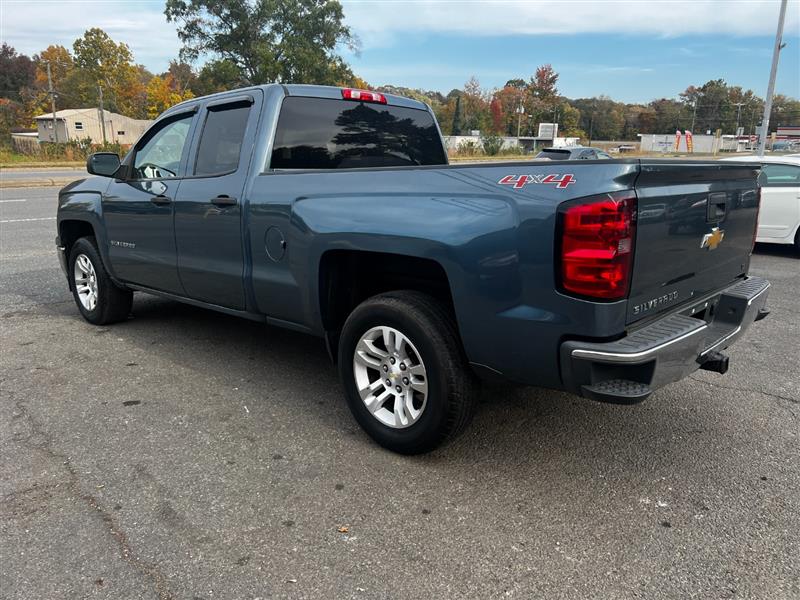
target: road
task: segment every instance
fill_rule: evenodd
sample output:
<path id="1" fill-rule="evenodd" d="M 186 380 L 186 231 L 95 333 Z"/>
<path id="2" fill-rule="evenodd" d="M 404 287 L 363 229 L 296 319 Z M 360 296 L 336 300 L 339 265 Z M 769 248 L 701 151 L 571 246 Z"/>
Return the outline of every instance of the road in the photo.
<path id="1" fill-rule="evenodd" d="M 774 600 L 800 597 L 800 378 L 797 359 L 800 331 L 800 259 L 789 250 L 758 248 L 751 271 L 772 280 L 771 314 L 730 351 L 732 368 L 725 377 L 702 371 L 632 407 L 604 405 L 543 389 L 486 388 L 477 417 L 463 437 L 431 455 L 408 458 L 383 451 L 362 434 L 346 409 L 334 370 L 319 340 L 155 298 L 136 296 L 133 319 L 101 329 L 83 322 L 73 304 L 53 251 L 55 188 L 4 190 L 0 207 L 0 457 L 0 598 L 450 598 L 760 598 Z"/>
<path id="2" fill-rule="evenodd" d="M 89 176 L 84 167 L 46 167 L 44 168 L 6 168 L 0 169 L 0 178 L 4 181 L 26 180 L 49 179 L 60 179 L 73 177 L 77 179 L 83 178 Z"/>

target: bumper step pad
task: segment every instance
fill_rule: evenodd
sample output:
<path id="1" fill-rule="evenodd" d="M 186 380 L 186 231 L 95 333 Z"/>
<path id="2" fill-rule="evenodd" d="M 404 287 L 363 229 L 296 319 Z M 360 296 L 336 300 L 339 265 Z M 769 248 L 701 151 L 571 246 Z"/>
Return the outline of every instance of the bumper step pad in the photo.
<path id="1" fill-rule="evenodd" d="M 583 385 L 582 389 L 585 396 L 598 401 L 621 404 L 636 403 L 641 402 L 653 392 L 647 384 L 623 379 L 613 379 L 589 385 Z"/>

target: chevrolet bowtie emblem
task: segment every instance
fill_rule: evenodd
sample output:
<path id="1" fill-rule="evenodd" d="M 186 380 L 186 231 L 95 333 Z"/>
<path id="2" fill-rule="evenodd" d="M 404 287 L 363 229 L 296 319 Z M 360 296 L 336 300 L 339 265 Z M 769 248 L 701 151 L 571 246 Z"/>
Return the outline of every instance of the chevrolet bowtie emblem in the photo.
<path id="1" fill-rule="evenodd" d="M 707 248 L 710 250 L 716 249 L 723 240 L 725 232 L 718 227 L 713 227 L 710 233 L 706 233 L 703 237 L 701 243 L 701 248 Z"/>

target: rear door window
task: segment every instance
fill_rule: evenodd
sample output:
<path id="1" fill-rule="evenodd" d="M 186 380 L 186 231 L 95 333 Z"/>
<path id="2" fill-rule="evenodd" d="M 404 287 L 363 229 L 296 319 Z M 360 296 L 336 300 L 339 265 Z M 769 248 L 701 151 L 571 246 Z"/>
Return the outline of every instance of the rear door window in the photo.
<path id="1" fill-rule="evenodd" d="M 247 101 L 218 106 L 210 107 L 207 112 L 197 153 L 197 158 L 194 171 L 194 176 L 208 176 L 221 175 L 233 172 L 238 168 L 242 145 L 249 116 L 251 104 Z"/>
<path id="2" fill-rule="evenodd" d="M 446 158 L 438 129 L 432 115 L 425 110 L 345 100 L 291 96 L 284 99 L 276 131 L 270 167 L 274 169 L 331 169 L 446 164 Z"/>

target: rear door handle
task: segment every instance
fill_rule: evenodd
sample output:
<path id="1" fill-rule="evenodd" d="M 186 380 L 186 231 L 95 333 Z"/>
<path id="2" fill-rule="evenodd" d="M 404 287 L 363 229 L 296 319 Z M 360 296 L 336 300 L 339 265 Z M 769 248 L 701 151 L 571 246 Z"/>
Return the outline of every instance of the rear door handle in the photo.
<path id="1" fill-rule="evenodd" d="M 160 194 L 150 198 L 150 200 L 153 204 L 160 205 L 164 205 L 168 204 L 172 202 L 171 198 L 162 194 Z"/>
<path id="2" fill-rule="evenodd" d="M 237 198 L 222 194 L 214 198 L 209 201 L 213 204 L 217 206 L 233 206 L 237 204 Z"/>

